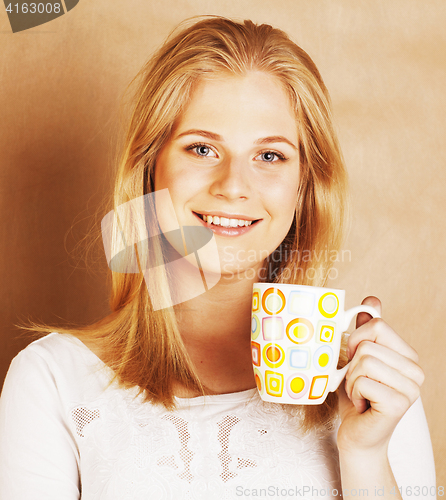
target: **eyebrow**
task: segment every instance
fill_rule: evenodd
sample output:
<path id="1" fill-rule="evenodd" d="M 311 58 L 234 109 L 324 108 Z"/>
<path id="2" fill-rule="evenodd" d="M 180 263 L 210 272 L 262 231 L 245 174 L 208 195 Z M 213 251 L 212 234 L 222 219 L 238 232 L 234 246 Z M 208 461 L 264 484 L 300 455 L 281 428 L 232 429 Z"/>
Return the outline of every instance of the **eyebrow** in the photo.
<path id="1" fill-rule="evenodd" d="M 257 144 L 261 145 L 265 144 L 281 142 L 284 142 L 288 144 L 293 147 L 293 149 L 297 150 L 298 149 L 293 143 L 283 136 L 272 136 L 260 139 L 259 139 L 254 143 Z"/>
<path id="2" fill-rule="evenodd" d="M 175 139 L 188 135 L 198 135 L 213 140 L 222 142 L 223 140 L 222 136 L 208 131 L 197 129 L 192 129 L 179 134 Z M 262 138 L 255 141 L 254 144 L 261 145 L 280 142 L 283 142 L 288 144 L 296 150 L 298 149 L 295 144 L 294 144 L 285 137 L 283 136 L 271 136 Z"/>

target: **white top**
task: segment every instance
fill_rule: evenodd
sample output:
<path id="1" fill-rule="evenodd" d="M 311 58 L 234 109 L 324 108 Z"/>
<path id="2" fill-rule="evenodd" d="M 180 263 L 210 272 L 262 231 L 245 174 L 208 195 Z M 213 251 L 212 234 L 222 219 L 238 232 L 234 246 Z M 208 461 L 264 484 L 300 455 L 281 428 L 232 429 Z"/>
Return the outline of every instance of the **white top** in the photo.
<path id="1" fill-rule="evenodd" d="M 31 344 L 14 358 L 6 378 L 0 402 L 0 500 L 7 500 L 129 500 L 192 499 L 219 500 L 257 496 L 332 499 L 341 491 L 335 434 L 319 431 L 304 435 L 298 430 L 299 406 L 262 402 L 256 389 L 228 394 L 191 398 L 176 398 L 179 408 L 171 413 L 161 406 L 143 402 L 136 389 L 126 390 L 109 384 L 111 370 L 79 340 L 72 336 L 53 333 Z M 415 497 L 414 487 L 424 488 L 422 498 L 435 498 L 435 474 L 431 442 L 422 404 L 419 399 L 406 413 L 392 437 L 389 452 L 391 466 L 404 498 Z"/>

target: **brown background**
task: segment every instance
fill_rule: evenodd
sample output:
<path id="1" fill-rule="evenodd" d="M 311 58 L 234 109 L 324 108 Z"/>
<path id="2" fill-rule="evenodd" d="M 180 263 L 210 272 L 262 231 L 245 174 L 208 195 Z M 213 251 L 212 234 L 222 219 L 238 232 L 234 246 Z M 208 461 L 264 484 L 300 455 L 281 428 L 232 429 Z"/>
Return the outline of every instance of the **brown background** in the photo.
<path id="1" fill-rule="evenodd" d="M 446 300 L 444 252 L 445 245 L 446 109 L 446 2 L 410 0 L 305 0 L 205 1 L 82 0 L 72 11 L 49 23 L 21 33 L 12 34 L 5 10 L 0 6 L 0 318 L 0 383 L 13 356 L 30 341 L 13 326 L 29 318 L 53 324 L 85 324 L 104 315 L 108 309 L 102 255 L 87 268 L 74 251 L 110 186 L 112 154 L 119 132 L 118 102 L 128 82 L 176 24 L 187 17 L 206 13 L 270 23 L 286 31 L 314 58 L 331 92 L 336 122 L 350 174 L 353 212 L 351 230 L 345 246 L 344 262 L 335 264 L 340 276 L 328 284 L 347 289 L 347 307 L 357 304 L 367 295 L 378 295 L 384 304 L 384 317 L 419 353 L 426 376 L 422 394 L 435 451 L 438 485 L 446 485 L 446 446 L 443 362 L 446 351 L 443 316 Z"/>

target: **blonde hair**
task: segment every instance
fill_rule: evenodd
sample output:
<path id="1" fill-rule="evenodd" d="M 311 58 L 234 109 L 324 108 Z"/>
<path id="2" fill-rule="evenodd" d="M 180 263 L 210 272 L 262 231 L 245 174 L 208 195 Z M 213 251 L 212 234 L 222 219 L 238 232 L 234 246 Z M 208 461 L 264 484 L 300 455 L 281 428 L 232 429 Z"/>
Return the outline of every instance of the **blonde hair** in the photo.
<path id="1" fill-rule="evenodd" d="M 114 193 L 114 207 L 153 191 L 153 174 L 157 155 L 170 136 L 173 125 L 187 105 L 195 86 L 200 79 L 217 74 L 243 75 L 250 70 L 263 71 L 278 78 L 289 96 L 295 111 L 298 128 L 301 163 L 301 180 L 297 196 L 295 218 L 288 234 L 276 252 L 288 250 L 282 260 L 268 258 L 268 272 L 265 281 L 323 286 L 332 263 L 319 257 L 328 251 L 338 250 L 341 244 L 346 194 L 346 176 L 342 156 L 333 126 L 328 92 L 312 59 L 283 32 L 265 24 L 257 25 L 250 21 L 240 23 L 221 17 L 211 16 L 175 31 L 166 42 L 144 66 L 132 83 L 136 84 L 133 107 L 119 164 Z M 62 331 L 93 342 L 102 350 L 102 360 L 114 370 L 116 380 L 124 387 L 138 386 L 148 401 L 174 408 L 173 381 L 202 394 L 209 392 L 201 383 L 183 344 L 173 308 L 154 310 L 142 273 L 127 274 L 112 272 L 111 315 L 95 325 L 80 329 Z M 304 407 L 303 428 L 328 424 L 336 412 L 337 404 L 336 394 L 331 394 L 323 405 Z M 165 283 L 159 282 L 160 294 Z M 162 255 L 162 248 L 157 249 L 158 255 Z"/>

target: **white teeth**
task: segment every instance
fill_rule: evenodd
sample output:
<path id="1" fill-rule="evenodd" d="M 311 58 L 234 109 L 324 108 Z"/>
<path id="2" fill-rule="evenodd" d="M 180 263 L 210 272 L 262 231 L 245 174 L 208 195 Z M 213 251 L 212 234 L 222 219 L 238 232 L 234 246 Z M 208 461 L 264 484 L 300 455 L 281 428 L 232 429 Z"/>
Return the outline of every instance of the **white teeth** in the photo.
<path id="1" fill-rule="evenodd" d="M 253 221 L 249 221 L 240 219 L 231 219 L 223 217 L 207 215 L 203 215 L 203 220 L 208 223 L 225 227 L 245 227 L 251 225 Z"/>

